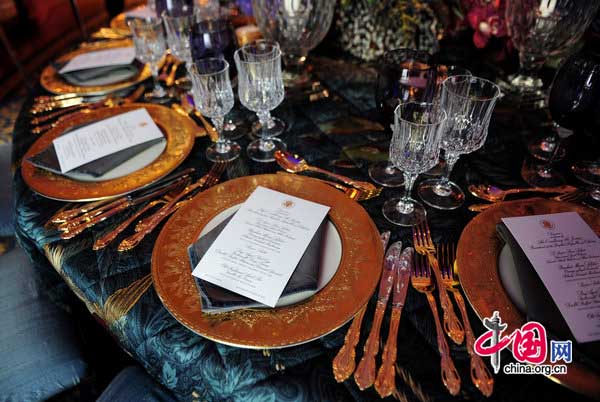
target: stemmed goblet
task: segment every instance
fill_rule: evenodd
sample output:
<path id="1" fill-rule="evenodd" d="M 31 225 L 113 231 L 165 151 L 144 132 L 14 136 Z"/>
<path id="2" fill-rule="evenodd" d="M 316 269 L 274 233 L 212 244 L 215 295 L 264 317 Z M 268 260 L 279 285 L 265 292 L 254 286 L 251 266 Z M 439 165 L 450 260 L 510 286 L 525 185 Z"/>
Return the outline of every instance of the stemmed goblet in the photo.
<path id="1" fill-rule="evenodd" d="M 418 202 L 410 197 L 412 188 L 418 175 L 430 169 L 438 162 L 442 132 L 447 115 L 439 103 L 428 103 L 408 102 L 399 104 L 395 111 L 395 120 L 393 128 L 393 135 L 390 147 L 390 159 L 395 166 L 404 172 L 405 192 L 403 198 L 394 198 L 385 202 L 382 210 L 384 217 L 393 223 L 402 226 L 413 226 L 424 220 L 426 216 L 425 208 Z"/>
<path id="2" fill-rule="evenodd" d="M 563 54 L 575 45 L 579 40 L 595 16 L 600 5 L 599 1 L 559 0 L 507 0 L 506 11 L 506 21 L 511 40 L 519 52 L 520 66 L 519 74 L 509 77 L 513 89 L 528 96 L 535 94 L 539 97 L 542 82 L 536 75 L 547 57 Z"/>
<path id="3" fill-rule="evenodd" d="M 148 63 L 150 67 L 154 82 L 154 89 L 151 95 L 157 99 L 165 98 L 166 92 L 160 83 L 158 78 L 159 72 L 159 64 L 166 51 L 166 45 L 164 37 L 164 31 L 161 18 L 140 19 L 136 18 L 128 21 L 127 23 L 131 30 L 132 34 L 137 58 L 144 63 Z"/>
<path id="4" fill-rule="evenodd" d="M 398 104 L 402 102 L 415 101 L 419 102 L 430 101 L 435 91 L 436 69 L 432 62 L 432 57 L 429 53 L 417 50 L 401 48 L 392 50 L 385 53 L 381 60 L 381 65 L 379 69 L 375 93 L 376 103 L 381 122 L 386 132 L 394 122 L 394 112 Z M 376 183 L 386 187 L 398 187 L 403 185 L 403 175 L 392 163 L 386 160 L 372 164 L 368 171 L 370 178 Z"/>
<path id="5" fill-rule="evenodd" d="M 469 75 L 457 75 L 447 78 L 442 85 L 441 103 L 448 116 L 443 131 L 441 147 L 445 151 L 446 173 L 440 178 L 427 180 L 421 183 L 418 189 L 419 196 L 427 205 L 440 209 L 455 209 L 462 205 L 465 195 L 458 185 L 449 180 L 450 173 L 461 154 L 471 153 L 482 147 L 487 137 L 489 123 L 495 104 L 501 93 L 499 87 L 490 81 Z"/>
<path id="6" fill-rule="evenodd" d="M 286 70 L 285 80 L 287 85 L 299 84 L 308 81 L 309 77 L 304 67 L 308 52 L 318 45 L 323 39 L 329 30 L 333 17 L 336 0 L 295 0 L 291 1 L 273 0 L 252 0 L 253 14 L 262 33 L 266 38 L 280 44 L 283 53 Z"/>
<path id="7" fill-rule="evenodd" d="M 238 92 L 241 103 L 248 109 L 256 113 L 262 127 L 258 139 L 250 143 L 247 149 L 248 156 L 253 160 L 260 162 L 271 162 L 275 160 L 274 153 L 278 150 L 284 151 L 286 147 L 285 143 L 279 139 L 273 137 L 273 133 L 269 126 L 269 121 L 271 117 L 270 111 L 276 108 L 284 99 L 284 86 L 282 77 L 281 58 L 281 52 L 277 43 L 266 41 L 261 41 L 246 45 L 235 52 L 234 57 L 238 72 Z"/>
<path id="8" fill-rule="evenodd" d="M 194 102 L 197 108 L 205 115 L 211 118 L 218 135 L 217 142 L 206 149 L 206 155 L 209 160 L 214 162 L 221 161 L 230 161 L 240 156 L 240 146 L 235 142 L 223 138 L 222 133 L 223 129 L 224 117 L 232 108 L 234 104 L 234 96 L 229 76 L 229 65 L 227 61 L 219 58 L 206 58 L 197 61 L 196 63 L 192 64 L 190 72 L 194 97 Z"/>

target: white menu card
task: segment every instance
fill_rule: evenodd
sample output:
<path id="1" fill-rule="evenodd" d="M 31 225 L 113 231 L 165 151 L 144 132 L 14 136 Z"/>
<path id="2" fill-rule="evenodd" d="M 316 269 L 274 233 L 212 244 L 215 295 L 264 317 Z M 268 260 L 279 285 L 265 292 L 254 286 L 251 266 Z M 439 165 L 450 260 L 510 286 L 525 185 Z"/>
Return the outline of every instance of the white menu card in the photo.
<path id="1" fill-rule="evenodd" d="M 274 307 L 307 247 L 329 210 L 329 207 L 263 187 L 257 187 L 220 234 L 191 273 L 201 279 L 257 301 L 270 307 Z"/>
<path id="2" fill-rule="evenodd" d="M 103 67 L 127 65 L 131 64 L 135 58 L 135 51 L 134 47 L 118 47 L 120 48 L 115 48 L 90 52 L 85 53 L 75 56 L 60 69 L 58 73 L 62 74 L 82 70 Z"/>
<path id="3" fill-rule="evenodd" d="M 120 114 L 85 126 L 74 130 L 53 140 L 53 144 L 62 174 L 66 172 L 108 155 L 142 143 L 163 137 L 162 133 L 145 108 L 141 108 L 133 111 Z"/>
<path id="4" fill-rule="evenodd" d="M 521 247 L 554 300 L 576 340 L 581 343 L 600 340 L 600 239 L 579 215 L 574 212 L 506 218 L 502 220 Z"/>

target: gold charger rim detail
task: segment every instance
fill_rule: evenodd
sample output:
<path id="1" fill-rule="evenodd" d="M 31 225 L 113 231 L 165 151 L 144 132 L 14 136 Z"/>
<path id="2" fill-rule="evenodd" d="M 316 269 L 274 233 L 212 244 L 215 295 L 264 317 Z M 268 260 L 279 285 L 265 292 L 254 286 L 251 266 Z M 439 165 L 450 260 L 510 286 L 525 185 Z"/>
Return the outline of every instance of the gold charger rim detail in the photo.
<path id="1" fill-rule="evenodd" d="M 504 289 L 498 273 L 498 258 L 503 243 L 496 234 L 496 224 L 504 217 L 535 215 L 575 211 L 593 228 L 596 233 L 600 233 L 600 212 L 584 206 L 540 198 L 503 202 L 482 212 L 470 221 L 462 232 L 457 249 L 457 264 L 461 285 L 466 297 L 479 319 L 491 316 L 494 311 L 498 311 L 503 322 L 507 324 L 506 332 L 509 333 L 526 323 L 526 317 L 517 309 Z M 568 365 L 567 374 L 547 376 L 553 381 L 577 392 L 596 398 L 600 397 L 600 374 L 579 362 L 574 361 Z M 548 357 L 544 364 L 553 365 Z"/>
<path id="2" fill-rule="evenodd" d="M 238 347 L 258 349 L 270 349 L 294 346 L 317 339 L 337 329 L 350 320 L 370 298 L 376 287 L 380 276 L 383 254 L 378 231 L 371 219 L 363 208 L 340 192 L 316 180 L 300 176 L 268 174 L 238 178 L 225 182 L 198 195 L 178 211 L 164 226 L 157 239 L 153 250 L 151 266 L 155 290 L 166 309 L 182 324 L 197 334 L 217 342 Z M 194 242 L 204 226 L 219 213 L 244 201 L 258 185 L 331 206 L 329 217 L 339 233 L 342 244 L 342 256 L 338 270 L 329 283 L 313 297 L 301 303 L 281 308 L 258 310 L 244 310 L 216 315 L 202 314 L 200 297 L 192 277 L 187 254 L 187 247 Z"/>
<path id="3" fill-rule="evenodd" d="M 189 119 L 164 106 L 151 104 L 138 104 L 132 104 L 93 110 L 89 112 L 79 112 L 67 121 L 58 125 L 44 134 L 33 143 L 24 156 L 21 162 L 22 176 L 27 185 L 35 192 L 45 197 L 62 201 L 75 202 L 90 201 L 120 196 L 144 187 L 167 175 L 179 166 L 192 150 L 195 138 L 194 134 L 197 129 L 196 125 Z M 78 181 L 34 167 L 27 159 L 47 148 L 55 138 L 59 136 L 67 129 L 141 108 L 145 108 L 166 136 L 167 142 L 165 149 L 156 159 L 146 166 L 125 176 L 109 180 L 97 182 L 86 182 Z"/>
<path id="4" fill-rule="evenodd" d="M 110 27 L 118 33 L 123 34 L 121 35 L 127 36 L 131 34 L 129 27 L 127 26 L 126 13 L 122 12 L 111 19 L 110 23 Z"/>
<path id="5" fill-rule="evenodd" d="M 144 65 L 136 75 L 128 79 L 111 84 L 98 86 L 80 86 L 71 84 L 65 81 L 58 73 L 53 64 L 49 64 L 43 70 L 40 76 L 40 83 L 44 89 L 55 94 L 68 94 L 72 93 L 83 96 L 104 95 L 113 92 L 125 89 L 140 83 L 151 77 L 150 66 Z M 112 48 L 125 47 L 133 46 L 133 41 L 130 39 L 118 40 L 99 42 L 89 46 L 82 47 L 62 55 L 56 61 L 61 63 L 69 60 L 78 55 L 93 51 L 104 50 Z"/>

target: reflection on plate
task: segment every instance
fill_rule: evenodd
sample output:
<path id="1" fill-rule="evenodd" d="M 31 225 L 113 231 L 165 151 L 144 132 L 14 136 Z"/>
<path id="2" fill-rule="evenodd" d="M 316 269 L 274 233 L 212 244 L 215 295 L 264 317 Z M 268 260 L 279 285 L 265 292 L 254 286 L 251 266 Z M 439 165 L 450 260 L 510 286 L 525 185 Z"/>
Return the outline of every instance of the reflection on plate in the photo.
<path id="1" fill-rule="evenodd" d="M 326 286 L 338 270 L 342 255 L 342 245 L 340 236 L 334 224 L 329 219 L 325 228 L 324 236 L 323 251 L 321 255 L 320 268 L 317 288 L 318 292 Z M 198 238 L 209 232 L 219 224 L 230 216 L 241 207 L 241 203 L 223 211 L 209 221 L 199 234 Z M 278 303 L 276 307 L 282 307 L 299 303 L 311 297 L 300 297 L 295 299 L 289 295 L 285 304 Z"/>
<path id="2" fill-rule="evenodd" d="M 201 193 L 186 204 L 169 220 L 157 238 L 152 257 L 152 272 L 155 289 L 168 311 L 180 322 L 194 332 L 217 342 L 239 347 L 264 349 L 289 347 L 314 340 L 335 330 L 351 319 L 369 299 L 375 289 L 380 275 L 383 252 L 377 228 L 362 207 L 337 190 L 316 180 L 294 175 L 279 174 L 242 177 L 221 184 Z M 203 231 L 211 230 L 208 224 L 215 225 L 248 197 L 258 185 L 330 206 L 329 218 L 334 227 L 329 233 L 325 267 L 334 276 L 327 282 L 327 275 L 323 276 L 322 289 L 308 300 L 292 305 L 270 309 L 250 309 L 218 314 L 203 314 L 197 288 L 192 277 L 187 256 L 187 247 L 195 241 Z M 334 274 L 333 267 L 338 267 Z"/>
<path id="3" fill-rule="evenodd" d="M 503 243 L 496 233 L 496 225 L 505 217 L 523 216 L 575 211 L 589 224 L 596 233 L 600 233 L 600 214 L 595 210 L 579 205 L 545 199 L 529 199 L 516 201 L 499 203 L 495 206 L 487 209 L 477 216 L 465 227 L 458 244 L 456 262 L 462 287 L 468 300 L 480 319 L 491 316 L 497 310 L 503 320 L 508 326 L 505 333 L 509 333 L 525 324 L 526 318 L 512 301 L 500 278 L 498 263 Z M 567 374 L 548 377 L 556 382 L 583 394 L 600 399 L 600 374 L 579 362 L 574 361 L 568 365 Z M 551 364 L 548 353 L 548 359 L 544 364 Z"/>
<path id="4" fill-rule="evenodd" d="M 140 68 L 138 73 L 127 79 L 105 85 L 77 85 L 66 81 L 58 72 L 55 65 L 51 64 L 44 68 L 40 77 L 40 84 L 48 91 L 57 94 L 62 94 L 73 93 L 86 96 L 95 95 L 104 95 L 113 92 L 125 89 L 140 83 L 151 76 L 151 72 L 149 66 L 145 65 Z M 76 56 L 85 53 L 113 48 L 134 46 L 131 39 L 96 42 L 63 55 L 56 60 L 57 64 L 61 65 Z"/>
<path id="5" fill-rule="evenodd" d="M 46 197 L 63 201 L 81 202 L 113 197 L 129 193 L 152 183 L 170 173 L 183 162 L 193 147 L 197 127 L 192 120 L 175 112 L 171 109 L 163 106 L 150 104 L 131 104 L 93 110 L 87 113 L 81 112 L 42 135 L 31 147 L 24 156 L 21 164 L 23 177 L 28 186 L 33 190 Z M 167 139 L 166 146 L 155 159 L 151 153 L 122 165 L 107 174 L 114 176 L 102 181 L 80 181 L 43 170 L 34 167 L 27 159 L 47 148 L 53 140 L 69 129 L 140 108 L 146 108 Z M 121 176 L 126 170 L 132 170 L 127 175 Z M 153 152 L 160 150 L 155 148 Z"/>

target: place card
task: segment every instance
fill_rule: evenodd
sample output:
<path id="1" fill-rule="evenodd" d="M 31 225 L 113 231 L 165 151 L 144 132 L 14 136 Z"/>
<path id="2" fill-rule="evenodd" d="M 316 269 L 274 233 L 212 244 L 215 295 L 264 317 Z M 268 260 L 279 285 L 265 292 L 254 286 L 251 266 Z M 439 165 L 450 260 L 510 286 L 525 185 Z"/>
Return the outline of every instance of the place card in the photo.
<path id="1" fill-rule="evenodd" d="M 85 53 L 75 56 L 60 69 L 58 73 L 63 74 L 71 72 L 102 67 L 129 65 L 135 60 L 135 51 L 134 47 L 118 47 L 120 48 L 115 48 L 90 52 Z"/>
<path id="2" fill-rule="evenodd" d="M 201 279 L 271 307 L 275 306 L 298 263 L 330 208 L 326 206 L 263 187 L 257 187 L 216 239 L 191 273 Z"/>
<path id="3" fill-rule="evenodd" d="M 578 214 L 574 212 L 506 218 L 501 219 L 522 249 L 554 300 L 577 342 L 582 343 L 600 340 L 600 239 Z"/>
<path id="4" fill-rule="evenodd" d="M 130 112 L 120 114 L 85 126 L 74 130 L 53 140 L 53 144 L 60 167 L 61 172 L 64 173 L 93 161 L 136 145 L 162 138 L 163 134 L 154 122 L 146 109 L 141 108 Z"/>

